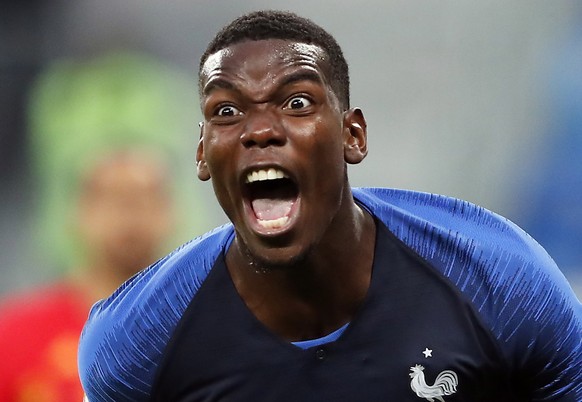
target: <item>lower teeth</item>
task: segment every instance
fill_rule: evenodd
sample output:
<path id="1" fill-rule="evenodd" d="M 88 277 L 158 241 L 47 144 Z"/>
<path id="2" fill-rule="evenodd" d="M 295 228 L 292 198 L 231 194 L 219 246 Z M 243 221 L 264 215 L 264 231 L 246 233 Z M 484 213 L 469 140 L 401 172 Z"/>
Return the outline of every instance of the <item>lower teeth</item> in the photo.
<path id="1" fill-rule="evenodd" d="M 282 217 L 277 219 L 269 220 L 258 220 L 258 223 L 263 227 L 269 229 L 273 229 L 281 227 L 288 221 L 289 217 L 288 216 L 284 216 Z"/>

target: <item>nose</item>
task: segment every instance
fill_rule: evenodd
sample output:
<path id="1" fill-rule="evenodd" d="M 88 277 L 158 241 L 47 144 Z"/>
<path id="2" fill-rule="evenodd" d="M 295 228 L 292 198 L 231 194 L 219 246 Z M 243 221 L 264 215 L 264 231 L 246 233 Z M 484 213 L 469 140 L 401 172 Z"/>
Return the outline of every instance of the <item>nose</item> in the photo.
<path id="1" fill-rule="evenodd" d="M 244 131 L 241 136 L 241 142 L 246 148 L 255 147 L 264 148 L 270 146 L 280 146 L 285 144 L 286 138 L 283 128 L 276 114 L 268 111 L 261 110 L 252 113 L 247 116 L 247 121 L 244 128 Z"/>

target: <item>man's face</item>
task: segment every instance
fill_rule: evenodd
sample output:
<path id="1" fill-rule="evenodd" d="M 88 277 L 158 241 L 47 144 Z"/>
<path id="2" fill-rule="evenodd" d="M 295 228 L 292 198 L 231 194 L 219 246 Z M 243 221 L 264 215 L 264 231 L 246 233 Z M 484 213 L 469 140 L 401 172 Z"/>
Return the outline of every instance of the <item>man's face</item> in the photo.
<path id="1" fill-rule="evenodd" d="M 147 154 L 135 153 L 114 154 L 100 162 L 89 173 L 84 184 L 80 201 L 80 225 L 92 258 L 98 262 L 111 265 L 121 273 L 129 276 L 152 263 L 159 257 L 173 225 L 173 207 L 167 183 L 165 168 L 161 162 Z"/>
<path id="2" fill-rule="evenodd" d="M 317 46 L 281 40 L 261 40 L 238 43 L 211 55 L 201 69 L 202 91 L 201 97 L 204 121 L 197 157 L 199 178 L 203 180 L 211 178 L 218 201 L 235 226 L 238 244 L 260 262 L 269 266 L 285 265 L 304 257 L 322 238 L 338 211 L 347 184 L 344 151 L 344 143 L 346 136 L 343 113 L 327 79 L 328 64 L 325 52 Z"/>

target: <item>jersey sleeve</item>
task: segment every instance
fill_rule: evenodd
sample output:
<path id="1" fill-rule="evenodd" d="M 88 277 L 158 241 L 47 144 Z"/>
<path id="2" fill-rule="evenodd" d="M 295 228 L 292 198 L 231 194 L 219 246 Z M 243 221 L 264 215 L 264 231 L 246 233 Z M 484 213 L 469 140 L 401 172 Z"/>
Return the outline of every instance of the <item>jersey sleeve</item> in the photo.
<path id="1" fill-rule="evenodd" d="M 564 276 L 544 249 L 524 231 L 505 218 L 468 202 L 432 194 L 400 190 L 362 189 L 354 191 L 354 195 L 378 215 L 395 235 L 427 261 L 462 292 L 495 340 L 504 359 L 506 368 L 517 389 L 523 390 L 532 401 L 582 402 L 582 306 Z"/>
<path id="2" fill-rule="evenodd" d="M 208 233 L 184 245 L 166 257 L 131 278 L 108 298 L 95 304 L 84 327 L 79 346 L 78 365 L 81 380 L 88 402 L 127 402 L 148 401 L 151 388 L 166 347 L 183 313 L 211 270 L 215 260 L 231 238 L 234 231 L 229 225 Z"/>
<path id="3" fill-rule="evenodd" d="M 561 273 L 552 261 L 547 260 L 540 262 L 525 262 L 521 272 L 517 272 L 514 280 L 509 280 L 504 284 L 502 306 L 499 310 L 498 323 L 494 328 L 507 359 L 511 361 L 515 373 L 514 380 L 524 382 L 525 386 L 532 390 L 532 401 L 552 401 L 569 402 L 582 401 L 582 307 Z"/>

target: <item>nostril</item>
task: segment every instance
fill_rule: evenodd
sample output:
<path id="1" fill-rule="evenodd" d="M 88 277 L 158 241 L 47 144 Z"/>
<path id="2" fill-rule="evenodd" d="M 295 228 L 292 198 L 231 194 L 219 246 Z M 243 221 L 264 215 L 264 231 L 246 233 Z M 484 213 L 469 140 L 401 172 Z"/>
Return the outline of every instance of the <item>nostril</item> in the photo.
<path id="1" fill-rule="evenodd" d="M 285 142 L 285 136 L 278 130 L 273 129 L 272 127 L 262 129 L 248 130 L 244 132 L 241 136 L 241 143 L 246 147 L 260 147 L 262 148 L 270 146 L 282 146 Z"/>
<path id="2" fill-rule="evenodd" d="M 257 143 L 253 140 L 249 138 L 245 135 L 243 134 L 241 137 L 241 142 L 243 145 L 244 146 L 248 148 L 252 147 L 257 146 Z"/>

